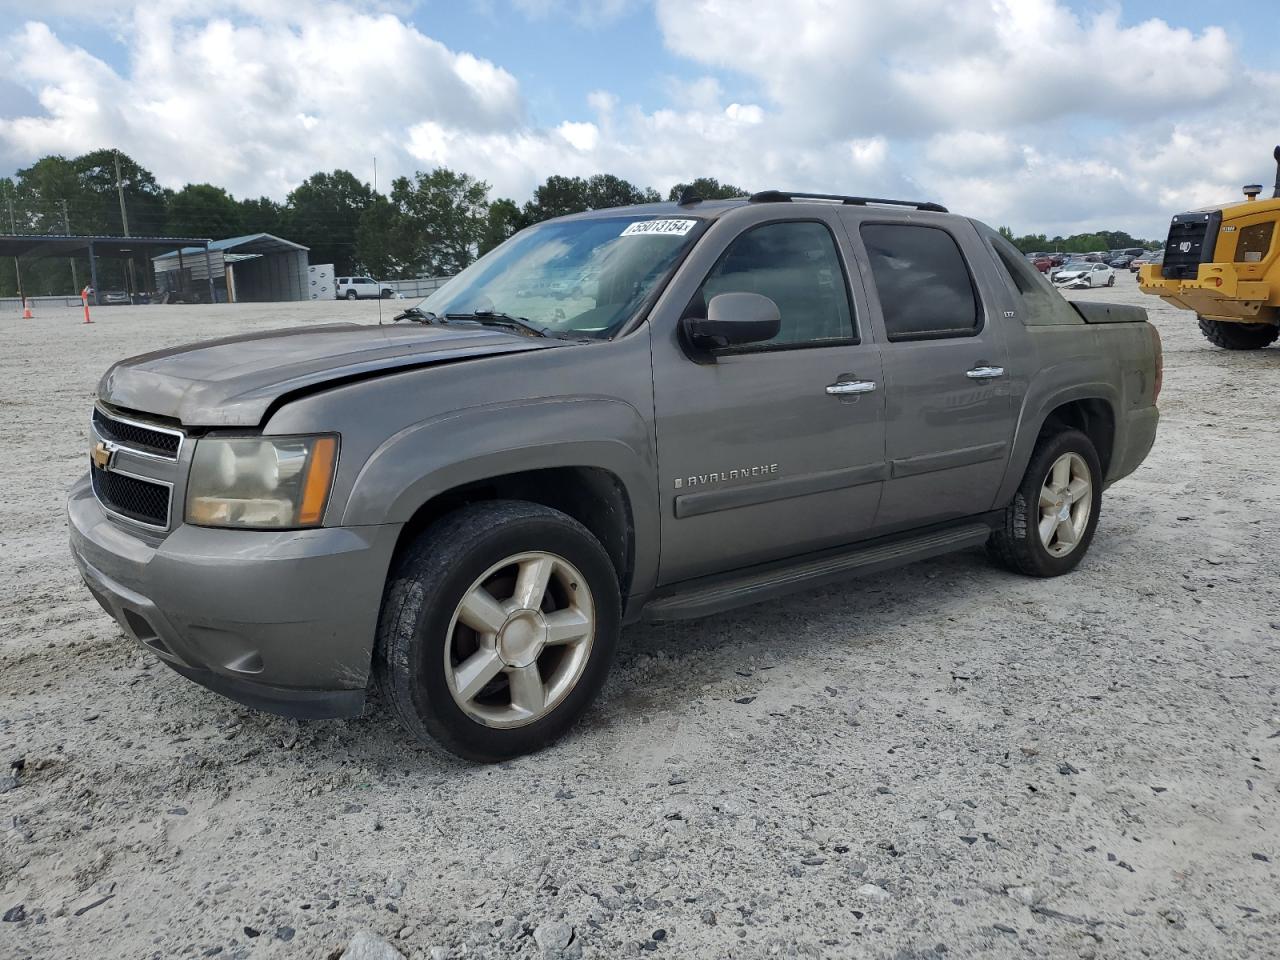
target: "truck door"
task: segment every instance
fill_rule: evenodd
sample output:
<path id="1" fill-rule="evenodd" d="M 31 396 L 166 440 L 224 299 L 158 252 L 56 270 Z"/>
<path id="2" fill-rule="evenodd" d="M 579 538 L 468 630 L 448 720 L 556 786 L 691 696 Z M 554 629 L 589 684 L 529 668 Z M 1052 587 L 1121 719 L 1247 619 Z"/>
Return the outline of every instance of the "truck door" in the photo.
<path id="1" fill-rule="evenodd" d="M 848 542 L 866 534 L 874 520 L 885 470 L 882 375 L 879 348 L 864 332 L 865 302 L 850 278 L 831 217 L 779 218 L 758 209 L 718 225 L 686 263 L 682 287 L 665 329 L 655 329 L 653 367 L 662 518 L 662 541 L 659 582 L 670 583 Z M 771 341 L 707 355 L 695 352 L 679 335 L 677 314 L 702 316 L 710 297 L 727 292 L 753 292 L 772 298 L 781 313 L 781 332 Z"/>
<path id="2" fill-rule="evenodd" d="M 992 508 L 1009 457 L 1014 429 L 1014 410 L 1010 398 L 1006 347 L 998 318 L 1003 302 L 985 303 L 975 269 L 990 269 L 989 257 L 970 264 L 961 248 L 978 242 L 969 222 L 951 219 L 934 223 L 879 222 L 844 212 L 850 231 L 862 246 L 868 269 L 872 318 L 883 344 L 889 474 L 876 523 L 881 533 L 982 513 Z"/>

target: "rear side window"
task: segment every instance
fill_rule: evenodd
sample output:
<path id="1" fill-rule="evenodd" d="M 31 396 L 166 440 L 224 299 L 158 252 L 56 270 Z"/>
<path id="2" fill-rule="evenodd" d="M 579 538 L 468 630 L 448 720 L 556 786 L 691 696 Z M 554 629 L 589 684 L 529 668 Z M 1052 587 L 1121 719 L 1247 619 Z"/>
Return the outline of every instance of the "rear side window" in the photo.
<path id="1" fill-rule="evenodd" d="M 897 341 L 974 335 L 980 327 L 980 307 L 970 274 L 955 239 L 945 230 L 928 226 L 896 224 L 863 224 L 861 232 L 878 294 L 889 340 Z"/>
<path id="2" fill-rule="evenodd" d="M 990 234 L 988 240 L 1013 285 L 1023 297 L 1032 298 L 1046 295 L 1052 291 L 1044 274 L 1030 265 L 1007 240 L 997 234 Z"/>
<path id="3" fill-rule="evenodd" d="M 700 292 L 701 302 L 690 305 L 704 311 L 711 298 L 723 292 L 753 292 L 771 298 L 779 308 L 782 323 L 777 337 L 746 349 L 753 350 L 823 345 L 835 342 L 849 342 L 855 337 L 845 276 L 831 233 L 823 223 L 808 221 L 768 223 L 749 229 L 732 242 L 704 282 Z"/>

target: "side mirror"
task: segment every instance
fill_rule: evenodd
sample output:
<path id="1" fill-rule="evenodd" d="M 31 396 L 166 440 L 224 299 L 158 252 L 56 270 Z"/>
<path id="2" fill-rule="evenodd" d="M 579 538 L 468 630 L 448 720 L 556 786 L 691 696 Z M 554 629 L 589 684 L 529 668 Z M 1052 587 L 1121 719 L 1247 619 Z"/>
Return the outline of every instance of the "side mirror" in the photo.
<path id="1" fill-rule="evenodd" d="M 706 318 L 691 317 L 684 319 L 684 329 L 690 340 L 695 346 L 705 349 L 717 349 L 770 340 L 779 333 L 781 320 L 779 309 L 774 301 L 762 295 L 748 292 L 720 293 L 709 300 Z"/>

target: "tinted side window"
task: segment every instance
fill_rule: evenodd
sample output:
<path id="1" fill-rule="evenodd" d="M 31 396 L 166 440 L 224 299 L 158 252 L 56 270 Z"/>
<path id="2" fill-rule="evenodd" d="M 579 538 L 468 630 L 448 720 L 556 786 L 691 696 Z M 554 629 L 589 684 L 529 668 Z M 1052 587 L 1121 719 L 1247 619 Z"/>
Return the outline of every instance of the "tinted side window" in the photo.
<path id="1" fill-rule="evenodd" d="M 749 349 L 762 349 L 851 341 L 854 336 L 852 315 L 843 271 L 830 230 L 819 222 L 779 222 L 754 227 L 734 240 L 705 280 L 700 293 L 701 302 L 692 306 L 703 311 L 711 298 L 720 293 L 753 292 L 771 298 L 779 308 L 782 323 L 777 337 Z"/>
<path id="2" fill-rule="evenodd" d="M 888 336 L 890 341 L 971 335 L 980 327 L 980 308 L 969 272 L 955 240 L 944 230 L 927 226 L 888 224 L 863 224 L 861 233 L 877 289 Z"/>

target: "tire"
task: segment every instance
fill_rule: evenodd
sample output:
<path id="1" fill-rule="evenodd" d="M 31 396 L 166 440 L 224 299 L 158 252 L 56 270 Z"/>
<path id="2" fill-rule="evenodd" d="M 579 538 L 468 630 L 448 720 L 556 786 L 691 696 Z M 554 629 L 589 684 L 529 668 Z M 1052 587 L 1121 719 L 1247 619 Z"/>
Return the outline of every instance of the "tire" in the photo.
<path id="1" fill-rule="evenodd" d="M 1112 288 L 1115 284 L 1115 277 L 1114 273 L 1108 277 L 1107 286 Z"/>
<path id="2" fill-rule="evenodd" d="M 434 522 L 396 558 L 385 590 L 376 641 L 374 671 L 382 696 L 405 729 L 421 743 L 472 761 L 496 762 L 541 749 L 561 737 L 585 711 L 602 688 L 615 653 L 622 614 L 617 573 L 607 551 L 587 529 L 569 516 L 539 504 L 510 500 L 470 504 Z M 545 563 L 549 574 L 539 602 L 511 607 L 526 566 Z M 464 623 L 478 588 L 483 594 L 472 614 L 500 627 L 485 634 Z M 552 623 L 563 634 L 584 630 L 580 639 L 540 645 Z M 538 699 L 529 701 L 530 683 L 542 684 Z M 465 662 L 481 664 L 468 674 L 460 669 Z M 540 703 L 532 712 L 516 701 Z"/>
<path id="3" fill-rule="evenodd" d="M 394 291 L 389 288 L 384 288 L 380 295 L 382 299 L 392 299 L 394 296 Z"/>
<path id="4" fill-rule="evenodd" d="M 1068 573 L 1076 567 L 1087 552 L 1093 538 L 1100 514 L 1103 477 L 1097 452 L 1091 440 L 1079 430 L 1063 429 L 1041 437 L 1037 443 L 1023 479 L 1005 513 L 1001 527 L 993 532 L 988 542 L 988 550 L 996 561 L 1012 571 L 1035 577 L 1053 577 Z M 1053 470 L 1061 462 L 1067 462 L 1070 470 L 1068 479 L 1072 488 L 1080 477 L 1088 481 L 1088 490 L 1069 502 L 1055 498 L 1057 507 L 1067 507 L 1066 518 L 1053 528 L 1047 544 L 1040 525 L 1050 522 L 1052 508 L 1041 499 L 1041 493 L 1050 485 L 1062 487 L 1054 481 Z M 1073 543 L 1063 538 L 1063 522 L 1071 527 Z"/>
<path id="5" fill-rule="evenodd" d="M 358 295 L 356 291 L 352 290 L 348 290 L 345 295 L 345 299 L 349 301 L 354 301 L 358 299 Z"/>
<path id="6" fill-rule="evenodd" d="M 1218 321 L 1200 317 L 1198 321 L 1201 332 L 1214 345 L 1227 350 L 1253 350 L 1265 348 L 1275 342 L 1280 335 L 1280 326 L 1269 324 L 1254 324 Z"/>

